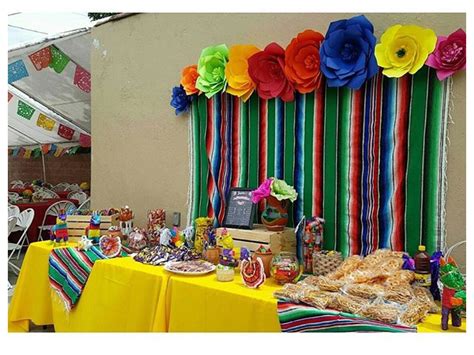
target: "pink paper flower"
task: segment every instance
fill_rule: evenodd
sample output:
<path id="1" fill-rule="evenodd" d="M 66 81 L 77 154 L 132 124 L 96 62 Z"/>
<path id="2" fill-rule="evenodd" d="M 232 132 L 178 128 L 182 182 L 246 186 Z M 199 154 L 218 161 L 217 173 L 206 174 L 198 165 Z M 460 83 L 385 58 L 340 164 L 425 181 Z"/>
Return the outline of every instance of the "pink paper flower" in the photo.
<path id="1" fill-rule="evenodd" d="M 273 180 L 270 178 L 264 181 L 257 189 L 252 192 L 252 201 L 253 203 L 257 203 L 261 201 L 263 199 L 269 196 L 270 196 L 271 190 L 271 185 Z"/>
<path id="2" fill-rule="evenodd" d="M 439 80 L 443 80 L 458 71 L 465 69 L 466 63 L 466 34 L 463 29 L 459 29 L 447 37 L 443 36 L 438 36 L 436 47 L 433 53 L 428 58 L 425 64 L 437 70 L 437 76 Z"/>

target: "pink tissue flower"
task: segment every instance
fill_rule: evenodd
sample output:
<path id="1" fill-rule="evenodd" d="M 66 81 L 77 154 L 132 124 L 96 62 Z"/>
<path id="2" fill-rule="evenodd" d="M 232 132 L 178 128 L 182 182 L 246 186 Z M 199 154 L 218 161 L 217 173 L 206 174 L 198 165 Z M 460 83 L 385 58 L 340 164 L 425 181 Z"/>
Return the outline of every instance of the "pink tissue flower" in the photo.
<path id="1" fill-rule="evenodd" d="M 458 71 L 465 69 L 466 63 L 466 34 L 463 29 L 459 29 L 447 37 L 443 36 L 438 36 L 436 47 L 433 53 L 428 58 L 425 64 L 437 70 L 437 76 L 439 80 L 443 80 Z"/>
<path id="2" fill-rule="evenodd" d="M 252 191 L 252 201 L 253 203 L 257 203 L 261 201 L 262 199 L 267 197 L 270 196 L 271 190 L 271 185 L 273 180 L 270 178 L 264 181 L 256 190 Z"/>

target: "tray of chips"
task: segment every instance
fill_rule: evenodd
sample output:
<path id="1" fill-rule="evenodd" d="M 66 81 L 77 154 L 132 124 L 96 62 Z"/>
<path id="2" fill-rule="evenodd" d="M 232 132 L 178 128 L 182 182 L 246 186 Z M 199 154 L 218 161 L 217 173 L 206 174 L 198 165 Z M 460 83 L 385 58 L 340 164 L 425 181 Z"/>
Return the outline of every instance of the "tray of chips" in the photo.
<path id="1" fill-rule="evenodd" d="M 166 270 L 173 273 L 187 275 L 201 275 L 209 273 L 215 270 L 216 266 L 206 261 L 202 260 L 191 260 L 189 261 L 172 261 L 165 263 L 164 268 Z"/>

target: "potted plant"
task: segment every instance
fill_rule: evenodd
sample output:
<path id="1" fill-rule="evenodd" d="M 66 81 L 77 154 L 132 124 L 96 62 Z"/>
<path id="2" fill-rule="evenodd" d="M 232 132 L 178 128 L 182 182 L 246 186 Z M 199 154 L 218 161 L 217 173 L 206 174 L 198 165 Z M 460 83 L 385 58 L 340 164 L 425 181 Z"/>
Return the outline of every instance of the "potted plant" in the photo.
<path id="1" fill-rule="evenodd" d="M 272 177 L 265 180 L 257 189 L 252 192 L 252 203 L 259 203 L 262 199 L 266 199 L 266 207 L 262 213 L 261 219 L 263 224 L 271 231 L 282 231 L 287 224 L 288 220 L 288 210 L 289 202 L 294 202 L 297 198 L 297 193 L 293 187 L 289 185 L 283 180 Z"/>

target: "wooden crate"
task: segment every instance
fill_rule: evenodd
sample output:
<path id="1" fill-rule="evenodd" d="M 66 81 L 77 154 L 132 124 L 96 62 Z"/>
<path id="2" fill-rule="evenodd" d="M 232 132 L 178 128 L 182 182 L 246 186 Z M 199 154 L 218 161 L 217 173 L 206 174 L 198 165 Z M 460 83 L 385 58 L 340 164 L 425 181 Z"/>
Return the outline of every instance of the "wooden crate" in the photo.
<path id="1" fill-rule="evenodd" d="M 67 217 L 68 235 L 71 240 L 77 240 L 81 238 L 81 236 L 85 234 L 85 229 L 90 225 L 91 215 L 68 215 Z M 101 223 L 100 225 L 101 235 L 105 235 L 110 226 L 119 226 L 120 222 L 118 218 L 118 214 L 110 216 L 101 216 Z"/>
<path id="2" fill-rule="evenodd" d="M 254 252 L 261 244 L 266 247 L 270 247 L 274 255 L 282 251 L 286 251 L 296 253 L 296 237 L 294 232 L 294 228 L 285 228 L 283 231 L 279 232 L 268 231 L 264 225 L 255 224 L 254 229 L 250 230 L 227 228 L 233 239 L 235 247 L 245 247 Z M 220 235 L 223 228 L 218 228 L 217 234 Z"/>

